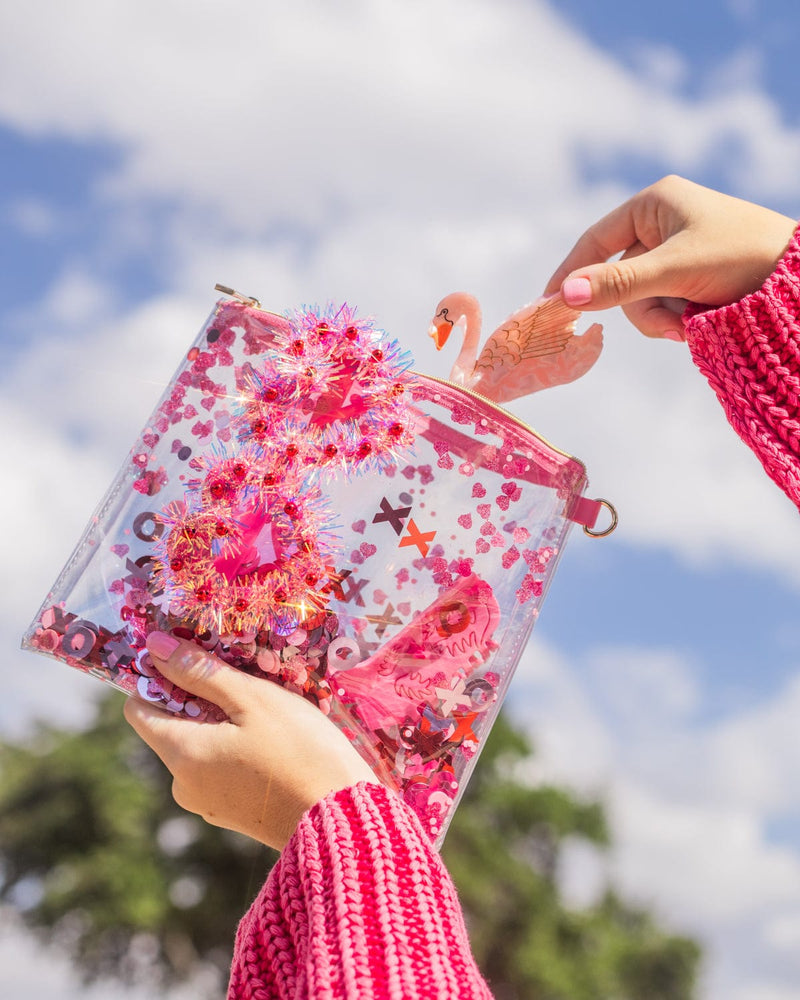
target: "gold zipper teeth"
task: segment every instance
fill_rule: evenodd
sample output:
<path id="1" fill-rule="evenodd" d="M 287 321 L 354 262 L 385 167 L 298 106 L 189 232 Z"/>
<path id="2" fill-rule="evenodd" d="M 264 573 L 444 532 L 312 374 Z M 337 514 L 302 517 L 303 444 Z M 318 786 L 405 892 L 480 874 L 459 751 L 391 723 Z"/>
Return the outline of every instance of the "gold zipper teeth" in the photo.
<path id="1" fill-rule="evenodd" d="M 412 370 L 412 374 L 417 376 L 455 389 L 479 400 L 532 435 L 549 448 L 571 461 L 575 462 L 583 471 L 584 477 L 587 478 L 587 470 L 585 465 L 581 460 L 557 447 L 517 416 L 479 392 L 444 378 Z"/>

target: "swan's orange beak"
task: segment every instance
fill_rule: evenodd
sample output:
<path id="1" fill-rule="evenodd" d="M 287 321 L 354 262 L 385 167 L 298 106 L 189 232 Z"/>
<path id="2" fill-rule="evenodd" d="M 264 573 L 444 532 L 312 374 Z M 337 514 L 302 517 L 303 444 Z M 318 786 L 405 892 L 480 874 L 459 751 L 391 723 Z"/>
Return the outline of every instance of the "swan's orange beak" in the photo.
<path id="1" fill-rule="evenodd" d="M 451 321 L 444 319 L 439 320 L 438 318 L 431 323 L 427 334 L 433 339 L 437 351 L 442 349 L 446 343 L 452 331 L 453 325 Z"/>

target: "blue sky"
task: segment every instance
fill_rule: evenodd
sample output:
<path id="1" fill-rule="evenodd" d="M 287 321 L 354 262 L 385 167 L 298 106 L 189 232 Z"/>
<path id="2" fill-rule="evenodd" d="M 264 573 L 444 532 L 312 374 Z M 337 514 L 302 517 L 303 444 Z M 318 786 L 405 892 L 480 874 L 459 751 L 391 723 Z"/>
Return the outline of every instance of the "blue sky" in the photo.
<path id="1" fill-rule="evenodd" d="M 800 22 L 791 0 L 597 4 L 582 0 L 447 0 L 266 3 L 123 2 L 36 0 L 0 15 L 0 333 L 6 450 L 6 599 L 0 614 L 5 686 L 0 730 L 18 734 L 35 715 L 79 723 L 97 687 L 92 681 L 16 649 L 20 637 L 212 302 L 215 281 L 242 287 L 275 309 L 345 297 L 376 317 L 416 355 L 418 368 L 445 375 L 453 357 L 431 356 L 425 332 L 436 301 L 458 287 L 479 295 L 488 326 L 537 294 L 581 230 L 639 187 L 673 171 L 800 218 L 800 113 L 795 66 Z M 701 1000 L 796 1000 L 800 978 L 800 738 L 795 735 L 800 704 L 800 521 L 733 433 L 681 344 L 644 342 L 618 313 L 607 314 L 605 354 L 583 381 L 518 402 L 519 415 L 587 465 L 593 493 L 614 500 L 622 518 L 616 535 L 598 543 L 573 534 L 508 700 L 540 748 L 533 774 L 564 781 L 607 800 L 618 846 L 610 857 L 571 854 L 562 877 L 575 902 L 588 901 L 609 874 L 671 924 L 702 936 L 710 948 Z M 0 993 L 63 1000 L 85 995 L 55 962 L 46 969 L 16 938 L 0 955 Z"/>

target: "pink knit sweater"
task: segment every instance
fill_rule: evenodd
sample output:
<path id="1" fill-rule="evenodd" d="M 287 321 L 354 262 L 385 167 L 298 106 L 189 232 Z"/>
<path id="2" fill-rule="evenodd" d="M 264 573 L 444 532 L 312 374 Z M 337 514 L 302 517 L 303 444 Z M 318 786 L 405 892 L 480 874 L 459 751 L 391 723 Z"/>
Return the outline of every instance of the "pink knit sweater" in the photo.
<path id="1" fill-rule="evenodd" d="M 492 996 L 473 959 L 455 889 L 440 859 L 413 812 L 395 794 L 379 784 L 362 783 L 326 797 L 305 815 L 238 930 L 228 997 L 238 1000 L 362 998 L 366 1000 L 475 1000 Z"/>
<path id="2" fill-rule="evenodd" d="M 487 998 L 491 995 L 474 962 L 454 886 L 413 812 L 393 793 L 379 785 L 363 783 L 327 797 L 305 815 L 238 930 L 228 1000 L 356 1000 L 439 1000 Z M 800 229 L 776 270 L 760 290 L 732 305 L 713 310 L 691 305 L 685 316 L 687 339 L 694 360 L 716 392 L 733 427 L 761 460 L 768 474 L 800 508 Z"/>
<path id="3" fill-rule="evenodd" d="M 687 340 L 694 360 L 716 393 L 732 426 L 761 461 L 767 473 L 799 508 L 800 501 L 800 233 L 799 227 L 777 268 L 760 289 L 734 304 L 711 310 L 701 305 L 691 305 L 684 316 Z"/>

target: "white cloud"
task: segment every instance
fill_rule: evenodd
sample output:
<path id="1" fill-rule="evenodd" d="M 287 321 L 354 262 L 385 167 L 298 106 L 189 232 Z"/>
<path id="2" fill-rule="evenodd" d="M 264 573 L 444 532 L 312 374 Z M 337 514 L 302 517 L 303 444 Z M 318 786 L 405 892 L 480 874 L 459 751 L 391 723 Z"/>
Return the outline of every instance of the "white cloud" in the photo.
<path id="1" fill-rule="evenodd" d="M 124 988 L 117 982 L 107 979 L 90 986 L 83 984 L 65 956 L 54 948 L 45 949 L 24 931 L 21 920 L 6 908 L 0 911 L 0 918 L 3 934 L 0 940 L 0 995 L 16 1000 L 23 997 L 27 1000 L 152 1000 L 153 993 L 151 988 Z M 167 1000 L 190 1000 L 217 995 L 219 991 L 218 977 L 207 970 L 194 981 L 163 994 Z"/>
<path id="2" fill-rule="evenodd" d="M 795 846 L 775 843 L 768 834 L 771 821 L 798 814 L 795 792 L 800 752 L 796 737 L 800 674 L 780 691 L 727 719 L 700 727 L 692 717 L 703 705 L 688 663 L 672 652 L 642 649 L 593 651 L 584 664 L 573 664 L 534 638 L 515 679 L 511 701 L 517 719 L 524 716 L 538 750 L 530 776 L 566 782 L 586 794 L 597 794 L 608 804 L 614 847 L 609 861 L 566 853 L 564 884 L 572 899 L 590 901 L 608 872 L 628 897 L 654 909 L 668 925 L 699 936 L 711 956 L 705 995 L 710 1000 L 731 996 L 744 978 L 754 989 L 747 996 L 761 997 L 759 990 L 787 991 L 800 973 L 797 949 L 800 854 Z M 742 948 L 747 953 L 747 968 L 741 963 Z"/>

